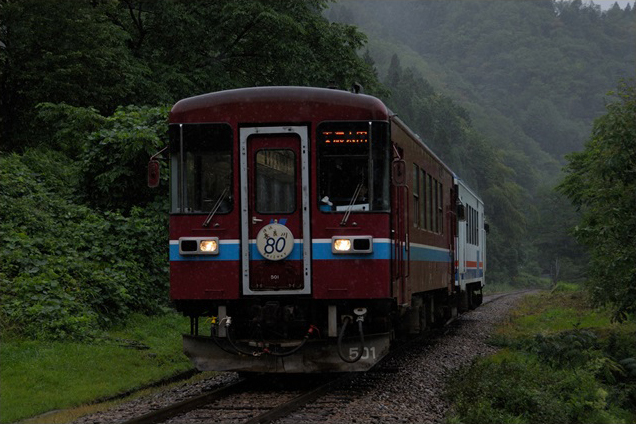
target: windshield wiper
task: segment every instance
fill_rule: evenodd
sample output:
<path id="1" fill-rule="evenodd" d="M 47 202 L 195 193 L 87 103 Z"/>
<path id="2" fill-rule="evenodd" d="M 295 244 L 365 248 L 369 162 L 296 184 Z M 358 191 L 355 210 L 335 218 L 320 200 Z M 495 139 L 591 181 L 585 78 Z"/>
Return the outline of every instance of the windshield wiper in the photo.
<path id="1" fill-rule="evenodd" d="M 361 192 L 362 191 L 363 183 L 359 183 L 356 188 L 352 197 L 350 204 L 349 204 L 345 214 L 340 224 L 342 226 L 346 225 L 347 221 L 348 220 L 352 210 L 353 206 L 357 200 L 357 199 Z"/>
<path id="2" fill-rule="evenodd" d="M 228 192 L 228 188 L 226 187 L 221 194 L 217 200 L 211 211 L 202 225 L 204 227 L 208 227 L 211 220 L 220 207 L 225 197 Z"/>

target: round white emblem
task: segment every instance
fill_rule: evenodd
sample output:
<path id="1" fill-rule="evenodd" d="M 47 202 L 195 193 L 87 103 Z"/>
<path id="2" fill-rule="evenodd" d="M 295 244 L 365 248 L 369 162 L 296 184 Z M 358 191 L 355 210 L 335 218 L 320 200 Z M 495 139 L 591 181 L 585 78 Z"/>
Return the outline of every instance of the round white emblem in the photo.
<path id="1" fill-rule="evenodd" d="M 294 238 L 290 230 L 284 225 L 276 223 L 272 223 L 263 227 L 259 232 L 256 238 L 256 245 L 259 252 L 262 256 L 269 260 L 276 261 L 284 259 L 292 252 L 294 245 Z"/>

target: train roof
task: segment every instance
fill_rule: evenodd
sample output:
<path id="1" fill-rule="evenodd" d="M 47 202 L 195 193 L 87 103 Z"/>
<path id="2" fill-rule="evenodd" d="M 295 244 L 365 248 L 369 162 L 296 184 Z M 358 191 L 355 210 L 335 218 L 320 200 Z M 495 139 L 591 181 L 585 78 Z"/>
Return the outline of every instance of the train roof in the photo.
<path id="1" fill-rule="evenodd" d="M 460 186 L 476 198 L 479 202 L 483 204 L 483 201 L 480 196 L 473 191 L 462 178 L 461 178 L 443 161 L 437 155 L 421 138 L 421 137 L 410 129 L 407 124 L 402 121 L 397 115 L 391 114 L 391 121 L 395 124 L 399 126 L 413 138 L 419 142 L 419 144 L 443 166 L 444 166 L 446 170 L 452 174 L 454 179 L 454 183 Z"/>
<path id="2" fill-rule="evenodd" d="M 335 120 L 341 118 L 344 112 L 350 119 L 369 120 L 389 120 L 389 111 L 383 102 L 372 96 L 325 88 L 277 86 L 279 87 L 260 87 L 233 89 L 205 94 L 184 99 L 176 103 L 171 110 L 170 123 L 206 122 L 231 122 L 236 120 L 256 122 L 305 121 L 313 120 L 318 110 L 321 120 Z"/>
<path id="3" fill-rule="evenodd" d="M 450 173 L 454 175 L 454 173 L 450 167 L 443 161 L 437 155 L 424 141 L 420 136 L 416 133 L 403 121 L 399 118 L 397 114 L 391 114 L 391 122 L 394 124 L 399 126 L 404 131 L 414 140 L 416 140 L 425 151 L 429 154 Z"/>
<path id="4" fill-rule="evenodd" d="M 476 193 L 464 182 L 462 178 L 453 173 L 453 176 L 456 184 L 460 187 L 461 187 L 473 196 L 478 202 L 483 204 L 484 203 L 480 196 Z"/>

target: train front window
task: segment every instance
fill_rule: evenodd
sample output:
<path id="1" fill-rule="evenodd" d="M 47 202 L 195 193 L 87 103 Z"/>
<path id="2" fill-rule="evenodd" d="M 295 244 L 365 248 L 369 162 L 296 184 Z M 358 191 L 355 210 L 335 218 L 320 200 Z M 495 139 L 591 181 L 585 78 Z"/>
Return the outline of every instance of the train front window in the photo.
<path id="1" fill-rule="evenodd" d="M 218 214 L 229 213 L 232 209 L 233 204 L 232 189 L 232 131 L 228 124 L 172 124 L 170 130 L 171 184 L 171 213 L 207 213 L 215 209 Z"/>
<path id="2" fill-rule="evenodd" d="M 350 208 L 354 211 L 389 211 L 389 161 L 388 122 L 366 122 L 330 122 L 319 125 L 317 137 L 318 151 L 318 198 L 319 206 L 322 211 L 345 211 Z"/>
<path id="3" fill-rule="evenodd" d="M 263 214 L 270 213 L 293 213 L 296 207 L 296 155 L 292 150 L 272 149 L 261 150 L 256 153 L 256 170 L 255 183 L 256 211 Z"/>

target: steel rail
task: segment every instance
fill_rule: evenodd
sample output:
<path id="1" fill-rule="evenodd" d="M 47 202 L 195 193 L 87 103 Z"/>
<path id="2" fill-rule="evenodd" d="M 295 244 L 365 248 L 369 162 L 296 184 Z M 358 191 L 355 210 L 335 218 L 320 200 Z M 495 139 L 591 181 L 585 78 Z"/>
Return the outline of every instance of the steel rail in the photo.
<path id="1" fill-rule="evenodd" d="M 242 378 L 237 381 L 226 386 L 221 387 L 211 392 L 200 395 L 168 406 L 148 413 L 124 422 L 123 424 L 154 424 L 166 421 L 176 416 L 181 415 L 205 405 L 243 390 L 253 380 L 248 378 Z"/>
<path id="2" fill-rule="evenodd" d="M 483 302 L 480 306 L 490 303 L 495 301 L 512 295 L 525 294 L 542 291 L 539 289 L 524 289 L 520 290 L 510 292 L 492 294 L 490 295 L 484 296 Z"/>
<path id="3" fill-rule="evenodd" d="M 340 384 L 347 382 L 352 379 L 355 374 L 353 373 L 347 373 L 347 374 L 323 384 L 318 387 L 296 397 L 280 405 L 276 406 L 271 409 L 248 420 L 243 422 L 243 424 L 261 424 L 270 423 L 290 414 L 322 396 Z"/>

